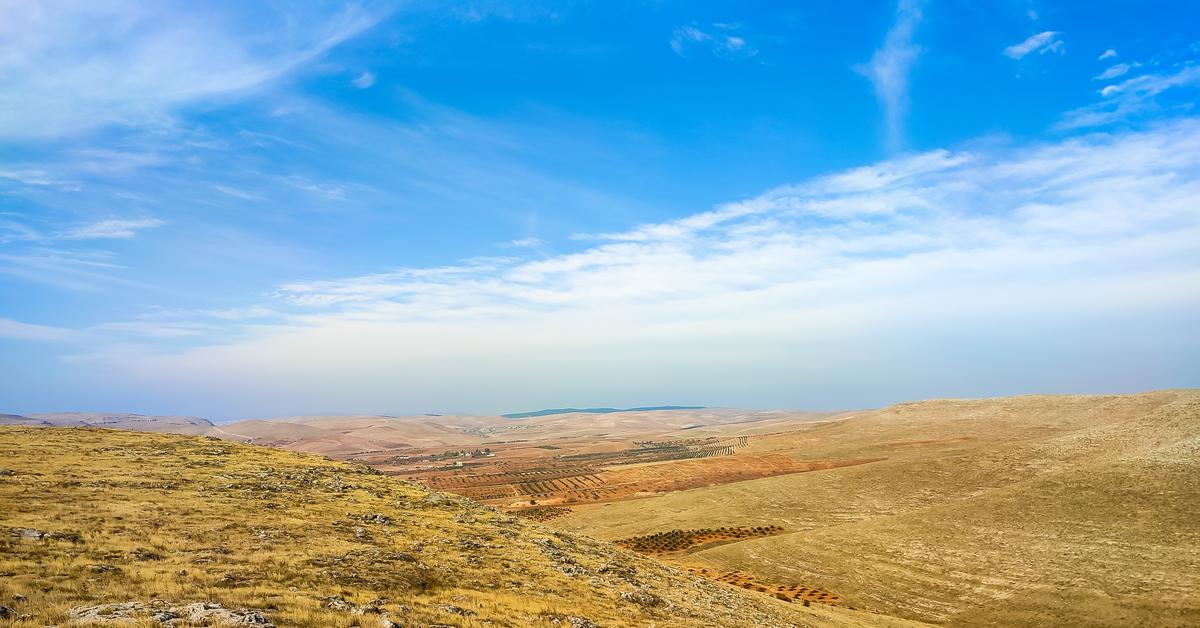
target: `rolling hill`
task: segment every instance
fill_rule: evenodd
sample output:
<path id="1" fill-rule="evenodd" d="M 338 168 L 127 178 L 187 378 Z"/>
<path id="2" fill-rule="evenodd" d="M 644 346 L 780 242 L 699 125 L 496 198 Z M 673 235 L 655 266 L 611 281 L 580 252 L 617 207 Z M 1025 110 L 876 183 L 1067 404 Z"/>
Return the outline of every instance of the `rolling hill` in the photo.
<path id="1" fill-rule="evenodd" d="M 698 488 L 631 501 L 579 506 L 551 523 L 556 527 L 613 540 L 676 530 L 776 525 L 786 532 L 693 549 L 665 557 L 679 564 L 723 572 L 744 571 L 773 582 L 800 582 L 842 594 L 849 603 L 900 616 L 945 625 L 1200 626 L 1200 391 L 1182 390 L 1118 396 L 1035 396 L 977 400 L 939 400 L 902 404 L 751 440 L 745 454 L 782 454 L 802 461 L 854 457 L 880 459 L 868 464 Z"/>
<path id="2" fill-rule="evenodd" d="M 686 574 L 702 576 L 706 584 L 824 605 L 800 621 L 789 615 L 799 604 L 715 616 L 672 601 L 660 615 L 633 615 L 598 606 L 539 612 L 537 622 L 576 615 L 604 625 L 632 625 L 702 616 L 721 626 L 909 621 L 958 626 L 1191 626 L 1200 621 L 1200 390 L 1170 390 L 1132 395 L 1054 396 L 931 400 L 845 413 L 750 411 L 718 408 L 563 414 L 514 419 L 492 416 L 304 416 L 210 426 L 205 435 L 351 460 L 414 483 L 367 474 L 356 475 L 431 495 L 442 489 L 477 501 L 445 497 L 468 511 L 505 521 L 523 536 L 539 529 L 560 549 L 559 537 L 527 521 L 537 521 L 600 553 L 620 551 L 574 535 L 611 541 L 649 556 L 618 559 L 655 561 L 672 587 L 699 587 Z M 332 462 L 219 440 L 183 439 L 168 447 L 103 444 L 111 439 L 176 438 L 108 431 L 10 427 L 0 431 L 26 439 L 4 451 L 32 457 L 33 470 L 44 451 L 31 446 L 34 432 L 50 434 L 70 456 L 109 461 L 95 479 L 64 468 L 32 479 L 63 474 L 65 479 L 38 485 L 60 502 L 98 503 L 157 493 L 158 470 L 147 469 L 182 451 L 202 488 L 196 492 L 228 509 L 171 511 L 173 517 L 199 516 L 213 528 L 235 530 L 241 553 L 275 548 L 247 541 L 241 528 L 220 523 L 222 517 L 268 531 L 303 518 L 333 529 L 347 525 L 313 504 L 360 514 L 366 502 L 379 512 L 381 489 L 315 496 L 270 469 L 309 461 L 330 474 Z M 480 564 L 501 574 L 538 553 L 503 549 L 504 558 L 454 554 L 450 560 L 464 570 Z M 519 626 L 532 621 L 513 606 L 455 621 L 436 613 L 411 615 L 409 623 L 467 625 L 491 615 Z M 263 598 L 226 596 L 220 602 L 273 611 L 284 607 Z M 292 582 L 317 578 L 291 558 L 276 556 Z M 320 546 L 323 533 L 289 529 L 287 538 Z M 186 443 L 200 443 L 229 457 L 199 458 Z M 214 576 L 274 569 L 249 561 Z M 312 613 L 311 600 L 332 595 L 324 588 L 294 603 Z M 0 417 L 0 422 L 46 426 L 42 418 Z M 63 521 L 104 522 L 114 514 L 105 511 Z M 443 545 L 469 532 L 445 529 L 439 538 Z M 171 499 L 190 500 L 192 491 L 171 486 Z M 204 536 L 206 547 L 229 547 L 219 536 Z M 604 590 L 617 584 L 594 575 L 588 581 Z M 154 421 L 125 421 L 122 426 L 143 430 Z M 54 415 L 56 421 L 80 424 L 79 415 Z M 114 460 L 111 448 L 141 452 Z M 267 505 L 287 503 L 290 519 Z M 84 434 L 87 442 L 67 442 L 64 434 Z M 422 505 L 410 514 L 414 522 L 427 516 Z M 192 589 L 172 599 L 203 598 Z M 373 539 L 383 538 L 366 525 L 358 525 Z M 363 466 L 336 467 L 362 474 Z"/>
<path id="3" fill-rule="evenodd" d="M 83 426 L 140 431 L 163 432 L 196 435 L 205 433 L 213 427 L 213 423 L 200 417 L 167 415 L 159 416 L 151 416 L 129 413 L 68 412 L 31 414 L 27 418 L 54 426 Z"/>
<path id="4" fill-rule="evenodd" d="M 142 625 L 339 626 L 616 626 L 635 625 L 710 626 L 903 626 L 917 623 L 841 608 L 793 604 L 718 584 L 588 537 L 548 529 L 466 500 L 381 475 L 369 468 L 299 453 L 198 437 L 79 428 L 0 427 L 0 509 L 5 529 L 0 539 L 0 622 L 40 625 L 124 619 Z"/>
<path id="5" fill-rule="evenodd" d="M 622 409 L 608 407 L 590 408 L 557 408 L 526 412 L 511 413 L 499 415 L 505 418 L 515 419 L 539 417 L 561 414 L 604 414 L 624 412 L 666 411 L 677 410 L 697 410 L 704 409 L 704 406 L 669 406 L 651 406 Z"/>

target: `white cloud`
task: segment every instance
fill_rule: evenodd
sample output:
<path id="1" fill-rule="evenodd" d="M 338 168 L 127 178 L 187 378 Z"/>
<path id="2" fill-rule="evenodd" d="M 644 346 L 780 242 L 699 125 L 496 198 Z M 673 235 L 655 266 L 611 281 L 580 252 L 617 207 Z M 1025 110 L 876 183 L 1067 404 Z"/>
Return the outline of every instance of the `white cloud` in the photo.
<path id="1" fill-rule="evenodd" d="M 1122 63 L 1111 66 L 1095 77 L 1095 80 L 1108 80 L 1120 77 L 1128 73 L 1133 66 L 1126 63 Z"/>
<path id="2" fill-rule="evenodd" d="M 0 317 L 0 338 L 33 341 L 65 341 L 77 339 L 80 334 L 73 330 L 64 328 L 26 323 L 6 318 Z"/>
<path id="3" fill-rule="evenodd" d="M 1054 389 L 1085 381 L 1129 388 L 1176 374 L 1200 348 L 1191 330 L 1200 300 L 1200 251 L 1200 122 L 1184 121 L 1136 133 L 1100 134 L 1027 147 L 1000 147 L 978 152 L 935 151 L 823 176 L 673 221 L 634 227 L 578 251 L 539 259 L 503 258 L 283 285 L 267 309 L 292 313 L 241 338 L 212 337 L 199 349 L 109 356 L 105 368 L 130 386 L 153 386 L 185 401 L 198 390 L 220 387 L 235 404 L 287 397 L 290 407 L 435 407 L 457 398 L 463 410 L 482 411 L 568 399 L 680 398 L 727 403 L 817 405 L 838 385 L 857 399 L 881 393 L 918 397 L 962 391 L 954 381 L 989 381 L 984 391 Z M 1137 374 L 1121 379 L 1130 363 L 1138 363 Z"/>
<path id="4" fill-rule="evenodd" d="M 94 331 L 101 332 L 113 332 L 151 338 L 166 339 L 196 337 L 210 334 L 218 328 L 216 326 L 184 321 L 156 320 L 140 320 L 104 323 L 93 327 Z"/>
<path id="5" fill-rule="evenodd" d="M 296 189 L 332 200 L 341 201 L 346 199 L 346 186 L 341 184 L 325 182 L 316 182 L 297 175 L 295 175 L 282 179 L 286 184 Z"/>
<path id="6" fill-rule="evenodd" d="M 129 287 L 139 285 L 111 274 L 122 268 L 112 261 L 112 253 L 93 250 L 64 250 L 40 245 L 29 249 L 10 252 L 0 249 L 0 272 L 21 279 L 74 290 L 91 291 L 115 285 Z"/>
<path id="7" fill-rule="evenodd" d="M 526 238 L 515 239 L 509 242 L 507 246 L 519 248 L 524 248 L 537 247 L 545 244 L 545 241 L 536 237 L 524 237 Z"/>
<path id="8" fill-rule="evenodd" d="M 265 199 L 262 195 L 236 187 L 223 184 L 216 184 L 212 188 L 227 196 L 241 200 L 253 201 L 257 202 Z"/>
<path id="9" fill-rule="evenodd" d="M 1114 49 L 1106 49 L 1097 59 L 1098 61 L 1102 61 L 1115 58 L 1119 55 Z"/>
<path id="10" fill-rule="evenodd" d="M 108 124 L 145 125 L 166 124 L 173 108 L 192 101 L 256 88 L 284 75 L 375 24 L 379 16 L 352 5 L 332 15 L 287 4 L 287 15 L 245 5 L 243 15 L 212 5 L 167 1 L 150 3 L 116 0 L 108 2 L 73 2 L 66 0 L 16 0 L 0 4 L 0 75 L 4 76 L 5 88 L 0 94 L 0 138 L 25 139 L 61 136 Z"/>
<path id="11" fill-rule="evenodd" d="M 5 179 L 26 186 L 49 186 L 70 187 L 76 184 L 62 181 L 50 173 L 43 169 L 19 168 L 12 168 L 8 169 L 0 169 L 0 179 Z"/>
<path id="12" fill-rule="evenodd" d="M 1060 33 L 1055 31 L 1046 31 L 1031 36 L 1019 43 L 1006 47 L 1003 52 L 1007 56 L 1017 60 L 1021 59 L 1035 51 L 1043 55 L 1049 52 L 1055 52 L 1061 54 L 1065 52 L 1065 44 L 1060 38 Z"/>
<path id="13" fill-rule="evenodd" d="M 164 222 L 160 220 L 151 218 L 141 219 L 112 219 L 104 220 L 74 228 L 59 235 L 57 239 L 68 240 L 121 239 L 136 237 L 138 231 L 163 226 Z"/>
<path id="14" fill-rule="evenodd" d="M 1200 65 L 1179 65 L 1170 74 L 1147 74 L 1130 78 L 1118 84 L 1106 86 L 1099 92 L 1104 99 L 1097 103 L 1066 112 L 1055 127 L 1061 130 L 1066 130 L 1102 126 L 1129 119 L 1145 112 L 1156 110 L 1158 97 L 1168 91 L 1200 86 Z"/>
<path id="15" fill-rule="evenodd" d="M 364 71 L 352 80 L 352 85 L 359 89 L 365 89 L 374 85 L 376 80 L 375 74 L 369 71 Z"/>
<path id="16" fill-rule="evenodd" d="M 673 32 L 670 42 L 671 47 L 678 55 L 686 57 L 689 47 L 698 46 L 708 49 L 715 57 L 728 60 L 744 60 L 754 57 L 759 53 L 758 49 L 748 43 L 744 36 L 729 32 L 741 30 L 742 26 L 737 24 L 713 23 L 711 31 L 705 31 L 693 25 L 677 27 Z"/>
<path id="17" fill-rule="evenodd" d="M 909 74 L 920 53 L 920 47 L 914 43 L 915 30 L 922 20 L 923 0 L 898 0 L 895 23 L 886 35 L 883 46 L 876 52 L 868 63 L 858 66 L 856 70 L 871 80 L 878 100 L 884 108 L 887 145 L 893 149 L 899 148 L 903 142 L 903 124 L 908 108 L 908 86 Z"/>

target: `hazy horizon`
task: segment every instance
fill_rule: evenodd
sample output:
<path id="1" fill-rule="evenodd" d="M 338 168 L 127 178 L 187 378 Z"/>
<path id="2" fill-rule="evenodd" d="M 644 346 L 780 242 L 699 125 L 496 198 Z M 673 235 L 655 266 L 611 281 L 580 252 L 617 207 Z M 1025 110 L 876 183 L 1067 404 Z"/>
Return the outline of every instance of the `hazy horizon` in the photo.
<path id="1" fill-rule="evenodd" d="M 931 398 L 1114 393 L 1193 387 L 1200 381 L 1200 85 L 1200 35 L 1186 3 L 1114 3 L 1103 8 L 1032 3 L 956 4 L 902 0 L 858 6 L 752 7 L 717 3 L 597 5 L 578 3 L 334 4 L 264 8 L 234 5 L 14 2 L 0 12 L 0 352 L 0 410 L 8 412 L 117 411 L 227 419 L 330 413 L 393 414 L 518 412 L 542 408 L 679 404 L 742 408 L 849 409 Z"/>

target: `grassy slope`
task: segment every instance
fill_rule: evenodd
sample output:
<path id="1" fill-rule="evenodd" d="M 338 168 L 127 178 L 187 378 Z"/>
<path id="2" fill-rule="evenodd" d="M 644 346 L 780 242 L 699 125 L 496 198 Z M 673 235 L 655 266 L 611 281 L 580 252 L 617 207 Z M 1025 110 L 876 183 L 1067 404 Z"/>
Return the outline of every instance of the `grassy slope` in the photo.
<path id="1" fill-rule="evenodd" d="M 722 569 L 745 569 L 775 582 L 800 582 L 844 594 L 852 604 L 907 617 L 956 625 L 1200 625 L 1200 392 L 1172 391 L 1140 395 L 1096 397 L 1029 397 L 972 401 L 941 401 L 906 404 L 755 444 L 762 451 L 789 451 L 799 459 L 852 456 L 887 456 L 889 460 L 865 465 L 694 490 L 640 501 L 580 508 L 554 525 L 609 538 L 680 528 L 778 524 L 796 532 L 703 550 L 688 560 Z"/>
<path id="2" fill-rule="evenodd" d="M 806 624 L 812 626 L 905 625 L 903 620 L 833 608 L 805 608 L 685 575 L 654 561 L 584 537 L 551 531 L 469 502 L 378 475 L 365 468 L 298 453 L 194 437 L 88 429 L 2 427 L 0 435 L 0 521 L 0 601 L 37 624 L 64 622 L 69 608 L 87 604 L 164 599 L 174 602 L 215 601 L 227 606 L 260 609 L 280 626 L 372 626 L 377 619 L 322 607 L 322 598 L 341 595 L 356 605 L 385 597 L 384 609 L 401 625 L 513 626 L 550 625 L 569 616 L 585 617 L 602 625 L 755 626 Z M 8 527 L 79 534 L 79 540 L 18 538 Z M 662 601 L 649 606 L 620 598 L 622 592 L 645 591 Z M 464 616 L 447 605 L 474 613 Z"/>

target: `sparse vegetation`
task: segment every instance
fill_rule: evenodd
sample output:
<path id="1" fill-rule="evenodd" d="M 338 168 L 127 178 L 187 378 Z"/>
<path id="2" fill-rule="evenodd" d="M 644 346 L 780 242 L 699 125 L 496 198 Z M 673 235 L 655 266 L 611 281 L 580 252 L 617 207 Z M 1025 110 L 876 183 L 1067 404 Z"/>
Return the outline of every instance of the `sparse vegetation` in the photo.
<path id="1" fill-rule="evenodd" d="M 775 525 L 762 526 L 727 527 L 684 530 L 675 529 L 664 532 L 618 540 L 614 543 L 643 554 L 652 555 L 683 551 L 696 547 L 727 541 L 737 541 L 783 533 L 783 528 Z"/>
<path id="2" fill-rule="evenodd" d="M 0 456 L 10 474 L 0 477 L 0 507 L 4 527 L 0 545 L 0 596 L 12 614 L 0 623 L 63 624 L 89 607 L 107 605 L 94 612 L 132 612 L 143 625 L 157 625 L 153 612 L 247 613 L 279 626 L 488 625 L 561 625 L 570 617 L 600 625 L 838 625 L 868 625 L 876 619 L 834 609 L 804 609 L 694 578 L 608 544 L 545 529 L 472 502 L 386 477 L 368 468 L 298 453 L 195 437 L 89 429 L 0 427 Z"/>

